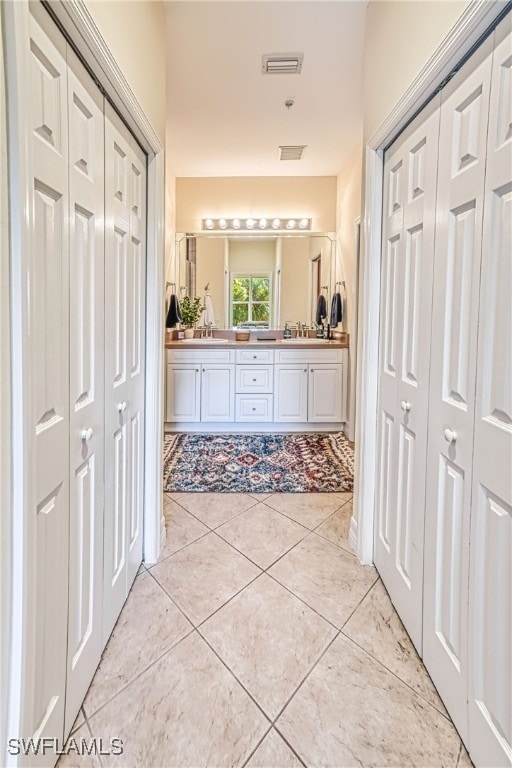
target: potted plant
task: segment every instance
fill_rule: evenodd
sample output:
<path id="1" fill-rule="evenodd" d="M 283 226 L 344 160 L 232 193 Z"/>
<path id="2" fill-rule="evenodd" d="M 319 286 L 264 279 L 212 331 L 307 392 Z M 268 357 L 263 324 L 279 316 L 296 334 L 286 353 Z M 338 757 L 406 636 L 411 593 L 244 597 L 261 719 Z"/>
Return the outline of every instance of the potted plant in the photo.
<path id="1" fill-rule="evenodd" d="M 186 295 L 181 302 L 181 313 L 183 325 L 185 326 L 185 338 L 194 338 L 194 327 L 200 317 L 203 310 L 202 300 L 197 296 L 193 301 Z"/>

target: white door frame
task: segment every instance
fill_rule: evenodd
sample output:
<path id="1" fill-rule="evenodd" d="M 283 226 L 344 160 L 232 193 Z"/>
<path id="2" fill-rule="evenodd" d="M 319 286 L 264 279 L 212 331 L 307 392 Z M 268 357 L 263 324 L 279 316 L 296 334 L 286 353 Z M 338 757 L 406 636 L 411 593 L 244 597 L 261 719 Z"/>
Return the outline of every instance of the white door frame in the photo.
<path id="1" fill-rule="evenodd" d="M 29 383 L 33 374 L 27 345 L 29 312 L 26 282 L 30 235 L 26 222 L 30 221 L 31 178 L 32 156 L 26 95 L 30 90 L 30 65 L 27 42 L 29 38 L 29 0 L 2 4 L 6 63 L 10 215 L 12 391 L 17 394 L 12 399 L 12 484 L 11 505 L 12 527 L 12 568 L 10 661 L 8 733 L 15 736 L 19 733 L 23 711 L 24 669 L 28 646 L 32 641 L 25 630 L 33 599 L 33 541 L 31 521 L 34 468 L 32 459 L 31 402 Z M 83 0 L 51 0 L 49 5 L 69 39 L 78 51 L 148 156 L 146 362 L 144 512 L 144 558 L 149 562 L 155 562 L 159 556 L 162 509 L 162 485 L 161 481 L 163 413 L 164 295 L 164 148 L 96 26 Z"/>
<path id="2" fill-rule="evenodd" d="M 352 526 L 355 534 L 357 528 L 357 551 L 362 563 L 369 564 L 373 562 L 373 548 L 376 480 L 377 426 L 381 253 L 383 164 L 384 150 L 440 86 L 456 65 L 466 57 L 481 37 L 493 24 L 507 5 L 501 0 L 471 0 L 461 14 L 457 21 L 379 128 L 368 141 L 365 148 L 364 203 L 362 230 L 362 252 L 363 256 L 361 293 L 362 303 L 359 318 L 360 337 L 358 347 L 357 391 L 359 399 L 359 409 L 356 425 L 355 487 L 354 501 L 357 523 Z"/>

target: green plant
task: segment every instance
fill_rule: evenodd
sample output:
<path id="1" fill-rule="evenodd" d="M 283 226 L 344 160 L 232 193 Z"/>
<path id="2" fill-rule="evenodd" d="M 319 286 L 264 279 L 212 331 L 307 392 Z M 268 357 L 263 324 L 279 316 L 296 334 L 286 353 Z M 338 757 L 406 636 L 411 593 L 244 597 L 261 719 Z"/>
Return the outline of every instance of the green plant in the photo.
<path id="1" fill-rule="evenodd" d="M 203 305 L 201 299 L 197 296 L 192 302 L 188 296 L 185 296 L 181 302 L 181 313 L 183 324 L 187 327 L 193 327 L 199 319 L 203 310 Z"/>

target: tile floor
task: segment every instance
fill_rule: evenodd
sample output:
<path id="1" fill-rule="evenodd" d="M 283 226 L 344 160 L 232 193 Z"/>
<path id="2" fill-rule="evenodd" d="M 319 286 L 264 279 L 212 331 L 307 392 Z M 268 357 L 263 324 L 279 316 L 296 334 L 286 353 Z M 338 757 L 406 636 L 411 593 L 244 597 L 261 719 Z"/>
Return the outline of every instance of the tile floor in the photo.
<path id="1" fill-rule="evenodd" d="M 351 551 L 348 536 L 351 513 L 351 494 L 289 494 L 267 495 L 167 494 L 165 500 L 167 541 L 158 564 L 140 570 L 87 695 L 73 735 L 124 740 L 123 757 L 62 758 L 59 766 L 174 768 L 245 766 L 255 768 L 372 766 L 461 768 L 472 765 L 429 677 L 414 650 L 374 568 L 361 566 Z"/>

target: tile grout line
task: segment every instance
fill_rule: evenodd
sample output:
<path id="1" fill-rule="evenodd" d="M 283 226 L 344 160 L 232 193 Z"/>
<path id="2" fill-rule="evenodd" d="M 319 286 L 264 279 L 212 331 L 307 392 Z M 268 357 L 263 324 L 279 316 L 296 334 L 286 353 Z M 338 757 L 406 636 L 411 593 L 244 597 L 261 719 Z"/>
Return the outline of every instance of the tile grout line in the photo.
<path id="1" fill-rule="evenodd" d="M 96 709 L 89 714 L 87 714 L 83 703 L 82 705 L 87 722 L 94 717 L 109 704 L 113 702 L 116 698 L 144 674 L 178 646 L 183 641 L 191 635 L 195 628 L 193 624 L 189 630 L 189 631 L 175 642 L 150 663 L 149 665 L 139 672 L 117 691 L 112 696 L 106 700 Z"/>

